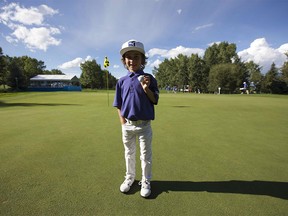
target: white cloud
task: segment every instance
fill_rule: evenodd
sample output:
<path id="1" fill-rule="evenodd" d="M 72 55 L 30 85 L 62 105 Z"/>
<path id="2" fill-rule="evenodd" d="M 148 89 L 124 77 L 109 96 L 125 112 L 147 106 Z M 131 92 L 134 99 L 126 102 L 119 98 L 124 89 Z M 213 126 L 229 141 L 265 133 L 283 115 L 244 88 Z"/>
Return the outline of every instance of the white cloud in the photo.
<path id="1" fill-rule="evenodd" d="M 178 46 L 178 47 L 172 49 L 168 51 L 166 55 L 162 56 L 168 58 L 174 58 L 178 56 L 180 54 L 187 55 L 185 56 L 190 56 L 192 54 L 199 54 L 201 56 L 204 54 L 205 50 L 198 48 L 187 48 L 182 46 Z"/>
<path id="2" fill-rule="evenodd" d="M 177 12 L 179 15 L 182 13 L 182 9 L 178 9 Z"/>
<path id="3" fill-rule="evenodd" d="M 156 56 L 156 55 L 160 56 L 164 58 L 168 58 L 168 59 L 177 57 L 179 54 L 183 54 L 184 55 L 189 56 L 192 54 L 197 54 L 203 57 L 205 50 L 198 48 L 187 48 L 182 46 L 178 46 L 178 47 L 170 49 L 170 50 L 154 48 L 149 50 L 148 52 L 148 56 L 151 57 Z"/>
<path id="4" fill-rule="evenodd" d="M 79 67 L 81 62 L 83 62 L 83 59 L 79 57 L 77 58 L 76 58 L 73 60 L 63 63 L 63 64 L 58 66 L 59 69 L 67 69 L 77 67 Z"/>
<path id="5" fill-rule="evenodd" d="M 117 69 L 118 68 L 121 66 L 117 65 L 113 65 L 113 68 Z"/>
<path id="6" fill-rule="evenodd" d="M 46 5 L 40 5 L 38 8 L 39 11 L 44 15 L 51 15 L 51 16 L 56 14 L 59 13 L 58 10 L 54 10 L 54 9 Z"/>
<path id="7" fill-rule="evenodd" d="M 49 15 L 53 15 L 58 13 L 58 11 L 51 8 L 45 5 L 41 5 L 38 7 L 34 7 L 26 8 L 21 6 L 17 3 L 12 3 L 10 4 L 5 6 L 1 8 L 4 12 L 3 11 L 0 15 L 0 20 L 7 22 L 5 23 L 13 22 L 17 22 L 26 25 L 31 25 L 36 24 L 34 25 L 39 25 L 43 24 L 44 20 L 44 16 Z"/>
<path id="8" fill-rule="evenodd" d="M 80 64 L 85 62 L 86 61 L 91 61 L 94 59 L 90 56 L 88 56 L 84 59 L 86 60 L 82 59 L 84 58 L 78 57 L 70 61 L 64 63 L 58 66 L 59 69 L 63 69 L 63 70 L 72 68 L 76 68 L 80 67 Z"/>
<path id="9" fill-rule="evenodd" d="M 148 61 L 148 66 L 152 67 L 152 68 L 156 67 L 157 69 L 162 62 L 161 60 L 157 59 L 155 61 L 151 63 L 149 62 Z"/>
<path id="10" fill-rule="evenodd" d="M 10 36 L 6 36 L 5 39 L 10 43 L 16 43 L 19 41 L 17 39 L 13 38 Z"/>
<path id="11" fill-rule="evenodd" d="M 209 47 L 214 45 L 215 44 L 219 45 L 221 42 L 222 41 L 216 41 L 218 42 L 213 42 L 208 44 Z"/>
<path id="12" fill-rule="evenodd" d="M 149 61 L 147 65 L 153 68 L 156 67 L 157 67 L 162 63 L 161 58 L 165 59 L 165 58 L 169 59 L 171 58 L 175 58 L 180 54 L 187 55 L 185 56 L 190 56 L 193 54 L 198 54 L 199 56 L 203 56 L 205 51 L 205 50 L 198 48 L 187 48 L 182 46 L 178 46 L 178 47 L 170 49 L 170 50 L 155 48 L 150 49 L 147 53 L 148 57 L 151 58 L 155 57 L 155 56 L 159 59 L 157 59 L 152 62 Z"/>
<path id="13" fill-rule="evenodd" d="M 284 44 L 277 49 L 274 48 L 270 46 L 267 42 L 265 38 L 258 38 L 251 43 L 249 48 L 245 49 L 242 51 L 238 52 L 239 58 L 240 56 L 242 60 L 246 62 L 253 61 L 263 67 L 262 72 L 266 73 L 270 68 L 273 61 L 276 65 L 276 67 L 281 67 L 287 58 L 284 53 L 288 51 L 288 43 Z"/>
<path id="14" fill-rule="evenodd" d="M 282 53 L 284 53 L 282 54 L 288 53 L 288 43 L 281 45 L 277 50 Z"/>
<path id="15" fill-rule="evenodd" d="M 18 4 L 20 3 L 9 3 L 11 4 L 2 7 L 0 15 L 0 23 L 2 23 L 12 30 L 12 34 L 5 36 L 6 40 L 11 43 L 16 43 L 21 42 L 28 48 L 32 51 L 34 51 L 37 49 L 46 51 L 50 45 L 58 46 L 61 42 L 61 40 L 54 37 L 57 34 L 61 34 L 60 29 L 55 27 L 51 27 L 44 22 L 46 16 L 50 15 L 51 16 L 59 12 L 45 5 L 41 5 L 38 7 L 34 7 L 26 8 Z"/>
<path id="16" fill-rule="evenodd" d="M 199 30 L 211 27 L 215 24 L 211 23 L 208 23 L 210 24 L 207 24 L 195 27 L 194 30 L 194 32 Z"/>
<path id="17" fill-rule="evenodd" d="M 50 27 L 50 28 L 41 27 L 37 28 L 30 28 L 30 29 L 23 26 L 18 26 L 15 30 L 11 35 L 11 36 L 15 36 L 14 37 L 14 41 L 21 41 L 32 51 L 36 49 L 46 51 L 49 46 L 52 45 L 59 45 L 61 42 L 61 40 L 58 40 L 51 35 L 60 34 L 60 30 L 59 29 Z M 13 37 L 10 37 L 10 39 L 13 39 Z"/>
<path id="18" fill-rule="evenodd" d="M 85 59 L 85 61 L 92 61 L 94 59 L 90 56 L 87 56 Z"/>
<path id="19" fill-rule="evenodd" d="M 147 54 L 148 54 L 148 57 L 152 57 L 156 55 L 158 55 L 163 56 L 167 54 L 168 50 L 165 49 L 153 48 L 149 50 Z"/>

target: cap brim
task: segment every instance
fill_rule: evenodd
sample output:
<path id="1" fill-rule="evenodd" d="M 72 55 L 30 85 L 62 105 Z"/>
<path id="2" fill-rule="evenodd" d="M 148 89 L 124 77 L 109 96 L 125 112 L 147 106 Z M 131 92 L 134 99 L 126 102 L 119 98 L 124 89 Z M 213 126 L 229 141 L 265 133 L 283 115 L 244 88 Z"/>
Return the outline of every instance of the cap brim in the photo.
<path id="1" fill-rule="evenodd" d="M 122 57 L 126 52 L 131 51 L 137 51 L 145 55 L 145 51 L 143 49 L 136 47 L 127 47 L 122 49 L 121 48 L 120 53 Z"/>

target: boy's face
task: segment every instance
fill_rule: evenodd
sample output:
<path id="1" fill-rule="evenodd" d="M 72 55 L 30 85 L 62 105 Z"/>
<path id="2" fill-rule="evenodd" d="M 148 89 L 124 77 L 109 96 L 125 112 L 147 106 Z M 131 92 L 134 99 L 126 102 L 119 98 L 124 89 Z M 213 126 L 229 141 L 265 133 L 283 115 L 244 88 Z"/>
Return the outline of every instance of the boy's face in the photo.
<path id="1" fill-rule="evenodd" d="M 140 52 L 136 51 L 129 51 L 124 54 L 124 58 L 125 64 L 130 72 L 135 72 L 141 69 L 142 58 L 142 54 Z"/>

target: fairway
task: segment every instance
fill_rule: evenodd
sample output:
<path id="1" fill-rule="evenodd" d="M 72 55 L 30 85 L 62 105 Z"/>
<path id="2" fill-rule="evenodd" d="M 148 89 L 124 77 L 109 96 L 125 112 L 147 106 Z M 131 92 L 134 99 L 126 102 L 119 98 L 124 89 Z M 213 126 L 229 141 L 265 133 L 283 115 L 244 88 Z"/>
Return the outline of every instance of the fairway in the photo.
<path id="1" fill-rule="evenodd" d="M 152 124 L 154 134 L 153 147 L 153 169 L 152 194 L 149 199 L 140 198 L 140 186 L 134 184 L 131 191 L 127 195 L 120 193 L 119 187 L 125 177 L 124 154 L 121 138 L 121 129 L 116 109 L 112 107 L 114 92 L 110 91 L 108 107 L 107 100 L 107 92 L 61 92 L 0 94 L 0 215 L 214 215 L 287 215 L 288 209 L 288 116 L 288 96 L 270 95 L 235 95 L 173 94 L 164 93 L 160 95 L 159 103 L 156 107 L 156 119 Z M 137 178 L 139 182 L 141 173 L 139 155 L 137 151 Z"/>

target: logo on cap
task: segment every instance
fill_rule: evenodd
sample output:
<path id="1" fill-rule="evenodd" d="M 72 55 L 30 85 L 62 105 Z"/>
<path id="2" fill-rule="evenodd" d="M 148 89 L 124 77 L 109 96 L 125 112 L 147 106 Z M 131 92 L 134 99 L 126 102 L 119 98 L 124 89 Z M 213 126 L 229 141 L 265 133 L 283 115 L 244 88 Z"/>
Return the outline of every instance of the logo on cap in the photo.
<path id="1" fill-rule="evenodd" d="M 135 41 L 129 41 L 128 46 L 132 46 L 135 47 L 136 43 Z"/>

